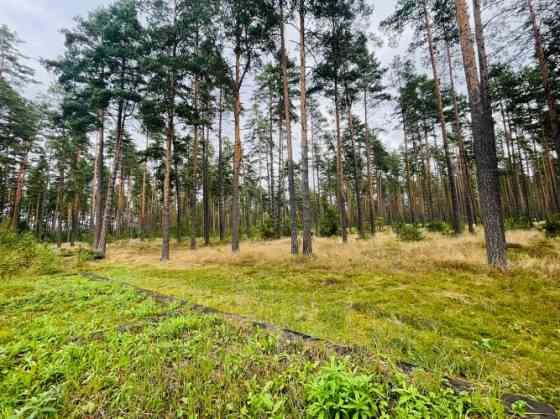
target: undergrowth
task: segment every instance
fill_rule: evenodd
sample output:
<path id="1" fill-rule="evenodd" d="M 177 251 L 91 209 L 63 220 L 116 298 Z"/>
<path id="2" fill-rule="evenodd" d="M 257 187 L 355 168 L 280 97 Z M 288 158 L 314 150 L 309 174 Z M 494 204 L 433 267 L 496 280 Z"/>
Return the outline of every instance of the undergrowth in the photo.
<path id="1" fill-rule="evenodd" d="M 276 335 L 242 324 L 233 323 L 211 315 L 197 314 L 177 304 L 162 304 L 122 286 L 88 281 L 79 277 L 66 276 L 35 279 L 22 279 L 0 286 L 0 418 L 53 417 L 249 417 L 256 418 L 317 417 L 321 418 L 410 417 L 466 417 L 474 411 L 485 417 L 501 417 L 503 412 L 493 399 L 424 388 L 388 371 L 383 372 L 369 356 L 357 354 L 340 359 L 324 344 L 306 344 L 301 341 L 287 341 Z"/>

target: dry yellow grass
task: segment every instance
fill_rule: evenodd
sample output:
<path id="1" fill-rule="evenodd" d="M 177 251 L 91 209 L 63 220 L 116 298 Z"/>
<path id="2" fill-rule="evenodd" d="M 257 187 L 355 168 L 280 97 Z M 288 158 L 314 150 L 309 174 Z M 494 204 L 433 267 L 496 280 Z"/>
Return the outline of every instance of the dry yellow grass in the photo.
<path id="1" fill-rule="evenodd" d="M 436 234 L 428 234 L 425 240 L 417 242 L 403 242 L 398 240 L 392 232 L 385 231 L 368 240 L 359 240 L 353 237 L 346 246 L 338 239 L 315 238 L 314 243 L 314 258 L 292 257 L 289 252 L 289 238 L 273 241 L 244 241 L 241 246 L 241 255 L 232 256 L 228 243 L 207 247 L 201 246 L 195 250 L 189 249 L 188 243 L 179 244 L 173 243 L 171 251 L 171 261 L 166 263 L 167 269 L 187 269 L 193 267 L 221 265 L 240 266 L 275 264 L 301 265 L 306 264 L 310 269 L 317 268 L 339 271 L 343 271 L 358 268 L 362 270 L 424 272 L 432 270 L 433 268 L 482 272 L 487 269 L 483 235 L 479 233 L 475 235 L 465 234 L 459 237 L 453 237 Z M 507 242 L 516 246 L 509 252 L 510 260 L 509 268 L 513 271 L 523 270 L 539 273 L 549 278 L 560 278 L 560 242 L 551 240 L 545 240 L 541 232 L 534 230 L 517 230 L 507 232 Z M 132 266 L 160 266 L 160 240 L 141 241 L 137 240 L 113 242 L 109 247 L 107 260 L 102 263 L 114 263 Z"/>

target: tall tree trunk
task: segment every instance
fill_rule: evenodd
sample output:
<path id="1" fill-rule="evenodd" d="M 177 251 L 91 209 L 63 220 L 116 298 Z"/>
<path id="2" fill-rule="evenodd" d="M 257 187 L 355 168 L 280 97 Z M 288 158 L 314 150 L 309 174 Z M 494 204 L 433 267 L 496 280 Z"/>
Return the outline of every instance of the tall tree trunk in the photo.
<path id="1" fill-rule="evenodd" d="M 443 101 L 435 54 L 435 50 L 433 42 L 432 25 L 427 4 L 427 0 L 423 0 L 424 13 L 426 29 L 434 82 L 434 91 L 436 99 L 436 103 L 438 120 L 440 125 L 448 177 L 448 185 L 451 197 L 452 209 L 452 223 L 455 235 L 462 233 L 462 224 L 461 226 L 459 203 L 455 180 L 454 168 L 451 159 L 446 124 L 443 109 Z"/>
<path id="2" fill-rule="evenodd" d="M 479 78 L 477 73 L 475 52 L 473 42 L 473 37 L 467 9 L 466 0 L 455 0 L 457 13 L 456 14 L 471 109 L 475 155 L 478 172 L 477 177 L 480 195 L 480 205 L 484 224 L 487 255 L 489 264 L 502 269 L 507 267 L 505 235 L 498 178 L 495 138 L 492 115 L 488 115 L 489 108 L 484 105 L 489 103 L 487 87 Z M 483 57 L 481 64 L 481 72 L 486 68 L 484 64 L 486 59 L 483 48 L 481 26 L 477 25 L 479 29 L 477 35 L 479 51 Z"/>
<path id="3" fill-rule="evenodd" d="M 103 214 L 103 180 L 104 158 L 104 125 L 105 113 L 104 109 L 99 109 L 97 112 L 97 116 L 98 122 L 96 152 L 94 174 L 94 188 L 92 200 L 92 204 L 94 208 L 94 241 L 91 248 L 98 249 L 101 233 Z"/>
<path id="4" fill-rule="evenodd" d="M 373 187 L 373 177 L 372 173 L 373 157 L 373 149 L 371 141 L 368 123 L 368 112 L 367 89 L 364 89 L 364 137 L 366 145 L 366 156 L 368 192 L 369 211 L 370 231 L 372 235 L 376 233 L 375 224 L 375 211 Z"/>
<path id="5" fill-rule="evenodd" d="M 162 214 L 161 222 L 162 226 L 162 251 L 160 260 L 164 262 L 169 260 L 170 254 L 169 241 L 170 243 L 170 218 L 171 196 L 171 179 L 173 144 L 175 135 L 174 118 L 174 101 L 176 85 L 175 87 L 174 77 L 171 83 L 171 93 L 170 97 L 173 97 L 173 101 L 170 105 L 170 109 L 168 110 L 166 134 L 166 143 L 164 160 L 165 164 L 164 187 L 164 192 Z"/>
<path id="6" fill-rule="evenodd" d="M 26 172 L 28 163 L 28 153 L 26 152 L 22 159 L 16 178 L 16 188 L 14 196 L 14 202 L 12 210 L 12 217 L 10 221 L 10 229 L 17 230 L 20 218 L 21 206 L 23 195 L 23 190 Z"/>
<path id="7" fill-rule="evenodd" d="M 450 87 L 453 103 L 454 121 L 453 125 L 459 148 L 460 160 L 462 161 L 461 170 L 462 168 L 463 185 L 465 193 L 465 204 L 469 233 L 474 234 L 475 232 L 474 226 L 475 222 L 474 211 L 472 204 L 473 201 L 470 174 L 464 143 L 464 137 L 461 127 L 458 102 L 455 89 L 454 72 L 449 42 L 446 38 L 446 49 L 450 83 Z"/>
<path id="8" fill-rule="evenodd" d="M 141 199 L 140 208 L 140 236 L 143 241 L 146 231 L 145 227 L 146 223 L 146 192 L 147 182 L 148 162 L 148 158 L 146 153 L 146 160 L 144 164 L 142 179 Z M 149 134 L 147 130 L 146 135 L 146 151 L 149 146 Z"/>
<path id="9" fill-rule="evenodd" d="M 223 111 L 223 88 L 220 87 L 218 125 L 218 200 L 219 234 L 220 241 L 223 241 L 225 237 L 225 230 L 224 185 L 224 172 L 223 149 L 222 129 Z"/>
<path id="10" fill-rule="evenodd" d="M 118 106 L 116 139 L 115 148 L 115 153 L 113 161 L 112 173 L 108 180 L 103 214 L 99 242 L 95 251 L 101 257 L 105 257 L 106 253 L 107 240 L 107 236 L 112 217 L 112 204 L 114 189 L 116 178 L 120 170 L 122 156 L 124 123 L 124 103 L 121 101 Z"/>
<path id="11" fill-rule="evenodd" d="M 347 112 L 348 126 L 350 133 L 352 151 L 354 190 L 356 201 L 358 230 L 359 238 L 364 240 L 365 234 L 363 227 L 363 208 L 361 196 L 361 172 L 358 160 L 358 155 L 355 144 L 354 129 L 352 113 L 352 104 L 347 87 L 345 87 Z"/>
<path id="12" fill-rule="evenodd" d="M 233 171 L 232 196 L 232 213 L 231 217 L 232 233 L 232 253 L 238 256 L 240 250 L 239 247 L 240 236 L 239 238 L 240 212 L 240 189 L 239 184 L 241 160 L 241 144 L 240 121 L 241 106 L 240 97 L 241 80 L 240 57 L 240 49 L 236 47 L 235 54 L 235 87 L 234 91 L 235 95 L 234 118 L 235 128 L 235 139 L 234 148 Z"/>
<path id="13" fill-rule="evenodd" d="M 301 159 L 303 204 L 302 208 L 303 228 L 303 252 L 304 256 L 312 256 L 312 220 L 310 196 L 309 183 L 309 152 L 308 147 L 307 116 L 306 68 L 305 47 L 305 0 L 299 0 L 299 32 L 300 44 L 299 48 L 300 58 L 300 107 L 301 129 L 301 151 L 302 155 Z"/>
<path id="14" fill-rule="evenodd" d="M 335 115 L 336 127 L 336 189 L 337 201 L 339 212 L 341 233 L 343 242 L 347 243 L 348 239 L 347 232 L 347 225 L 346 208 L 343 190 L 343 173 L 342 150 L 342 143 L 340 121 L 340 117 L 338 84 L 335 79 L 334 94 Z"/>
<path id="15" fill-rule="evenodd" d="M 537 14 L 534 7 L 533 0 L 527 0 L 535 46 L 535 51 L 537 56 L 542 79 L 545 97 L 548 105 L 551 131 L 551 139 L 554 144 L 558 158 L 557 159 L 557 176 L 560 181 L 560 130 L 558 126 L 558 114 L 556 104 L 556 99 L 553 93 L 550 78 L 550 72 L 542 44 L 542 39 Z"/>
<path id="16" fill-rule="evenodd" d="M 191 157 L 191 163 L 192 167 L 191 174 L 191 194 L 190 198 L 191 214 L 191 240 L 190 247 L 194 250 L 197 246 L 197 231 L 198 227 L 197 222 L 196 211 L 198 188 L 198 154 L 199 132 L 199 125 L 194 125 L 194 134 Z M 194 96 L 195 108 L 198 112 L 198 80 L 195 79 L 194 84 Z"/>
<path id="17" fill-rule="evenodd" d="M 209 132 L 208 128 L 206 136 L 203 137 L 203 166 L 202 170 L 203 182 L 203 212 L 204 224 L 203 222 L 204 230 L 204 242 L 205 246 L 210 246 L 210 223 L 209 190 L 208 167 L 208 150 Z M 204 134 L 204 127 L 203 132 Z"/>
<path id="18" fill-rule="evenodd" d="M 284 0 L 280 0 L 281 29 L 281 63 L 283 79 L 284 118 L 286 126 L 287 147 L 288 169 L 288 184 L 289 194 L 290 216 L 291 250 L 291 255 L 297 255 L 299 251 L 297 227 L 297 213 L 295 191 L 294 169 L 292 141 L 290 103 L 288 73 L 287 68 L 288 64 L 288 60 L 285 42 L 285 26 L 283 10 Z"/>

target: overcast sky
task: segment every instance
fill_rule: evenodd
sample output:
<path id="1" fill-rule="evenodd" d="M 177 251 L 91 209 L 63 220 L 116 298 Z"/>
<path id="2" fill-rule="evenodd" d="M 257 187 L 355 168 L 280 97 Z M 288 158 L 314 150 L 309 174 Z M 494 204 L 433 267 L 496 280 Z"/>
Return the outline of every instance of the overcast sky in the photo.
<path id="1" fill-rule="evenodd" d="M 25 43 L 22 47 L 24 54 L 30 57 L 30 65 L 36 69 L 37 73 L 36 77 L 41 84 L 28 88 L 27 96 L 34 96 L 45 91 L 54 80 L 39 63 L 39 58 L 53 58 L 63 53 L 64 47 L 64 37 L 59 31 L 63 28 L 69 28 L 74 25 L 73 18 L 77 16 L 84 16 L 90 11 L 98 7 L 110 4 L 112 0 L 2 0 L 0 24 L 5 23 L 12 29 L 16 30 L 19 36 Z M 384 143 L 391 148 L 395 148 L 401 143 L 401 135 L 396 123 L 391 116 L 392 105 L 383 107 L 370 113 L 371 125 L 386 130 L 381 136 Z M 395 6 L 396 0 L 377 0 L 373 3 L 375 11 L 368 30 L 379 35 L 378 28 L 379 22 L 389 15 Z M 394 55 L 407 49 L 404 40 L 399 48 L 390 47 L 386 41 L 383 47 L 374 49 L 383 65 L 389 65 Z M 297 51 L 290 51 L 293 58 L 297 58 Z M 251 93 L 246 91 L 244 97 L 249 98 Z"/>

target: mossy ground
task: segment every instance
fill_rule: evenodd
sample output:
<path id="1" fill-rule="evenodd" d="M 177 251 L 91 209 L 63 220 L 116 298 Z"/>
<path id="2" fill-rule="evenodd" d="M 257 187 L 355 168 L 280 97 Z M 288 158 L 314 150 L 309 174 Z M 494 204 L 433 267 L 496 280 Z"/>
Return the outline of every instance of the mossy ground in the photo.
<path id="1" fill-rule="evenodd" d="M 183 246 L 176 246 L 169 264 L 158 263 L 158 242 L 135 242 L 117 246 L 106 261 L 88 266 L 113 278 L 226 311 L 233 312 L 346 344 L 363 346 L 385 360 L 409 362 L 438 374 L 463 377 L 499 392 L 504 391 L 523 393 L 560 407 L 560 242 L 545 239 L 539 231 L 516 231 L 508 233 L 510 268 L 508 274 L 486 268 L 483 241 L 480 236 L 447 237 L 431 233 L 425 241 L 414 243 L 399 242 L 389 233 L 384 233 L 373 239 L 344 245 L 334 240 L 318 239 L 315 243 L 316 256 L 309 260 L 287 256 L 289 245 L 287 241 L 245 244 L 240 257 L 231 257 L 226 245 L 192 251 Z"/>
<path id="2" fill-rule="evenodd" d="M 313 389 L 316 398 L 310 397 L 310 384 L 320 376 L 326 365 L 333 365 L 335 352 L 322 342 L 306 343 L 301 340 L 287 340 L 276 334 L 212 315 L 193 312 L 188 306 L 173 302 L 164 302 L 117 283 L 94 282 L 75 275 L 30 278 L 21 277 L 2 283 L 0 297 L 0 418 L 75 417 L 142 418 L 210 417 L 299 418 L 308 414 L 311 401 L 317 409 L 323 408 L 321 387 Z M 348 384 L 383 390 L 370 402 L 385 403 L 379 407 L 393 411 L 392 417 L 407 418 L 410 412 L 426 411 L 431 417 L 446 418 L 450 411 L 492 412 L 492 416 L 503 417 L 503 409 L 493 398 L 480 395 L 455 395 L 443 390 L 434 377 L 405 380 L 365 352 L 357 352 L 346 357 L 339 376 Z M 418 389 L 433 390 L 428 399 L 420 394 Z"/>
<path id="3" fill-rule="evenodd" d="M 0 282 L 0 417 L 50 416 L 69 417 L 303 417 L 309 409 L 309 386 L 335 354 L 330 346 L 320 342 L 287 341 L 273 333 L 217 316 L 197 313 L 177 303 L 161 303 L 117 282 L 120 281 L 321 337 L 334 342 L 362 347 L 346 359 L 349 372 L 370 374 L 387 389 L 390 409 L 396 409 L 401 399 L 417 393 L 415 388 L 440 392 L 442 376 L 466 377 L 477 385 L 474 397 L 458 401 L 485 412 L 481 417 L 503 417 L 502 409 L 495 400 L 504 392 L 518 392 L 560 407 L 560 244 L 556 241 L 544 240 L 540 232 L 514 232 L 509 235 L 511 266 L 507 274 L 486 268 L 482 240 L 480 236 L 453 238 L 434 235 L 419 243 L 400 243 L 389 233 L 344 245 L 334 240 L 316 239 L 313 259 L 288 256 L 288 241 L 243 243 L 241 257 L 232 257 L 224 244 L 192 251 L 176 244 L 170 263 L 160 264 L 157 241 L 112 243 L 108 259 L 98 263 L 70 257 L 63 258 L 66 273 L 38 277 L 26 274 Z M 398 378 L 397 370 L 387 366 L 402 360 L 421 367 L 406 381 L 413 384 L 412 390 Z M 93 282 L 71 273 L 93 270 L 118 281 L 114 283 Z M 435 395 L 435 400 L 446 400 L 446 396 Z M 416 395 L 411 400 L 418 404 L 421 397 Z"/>

